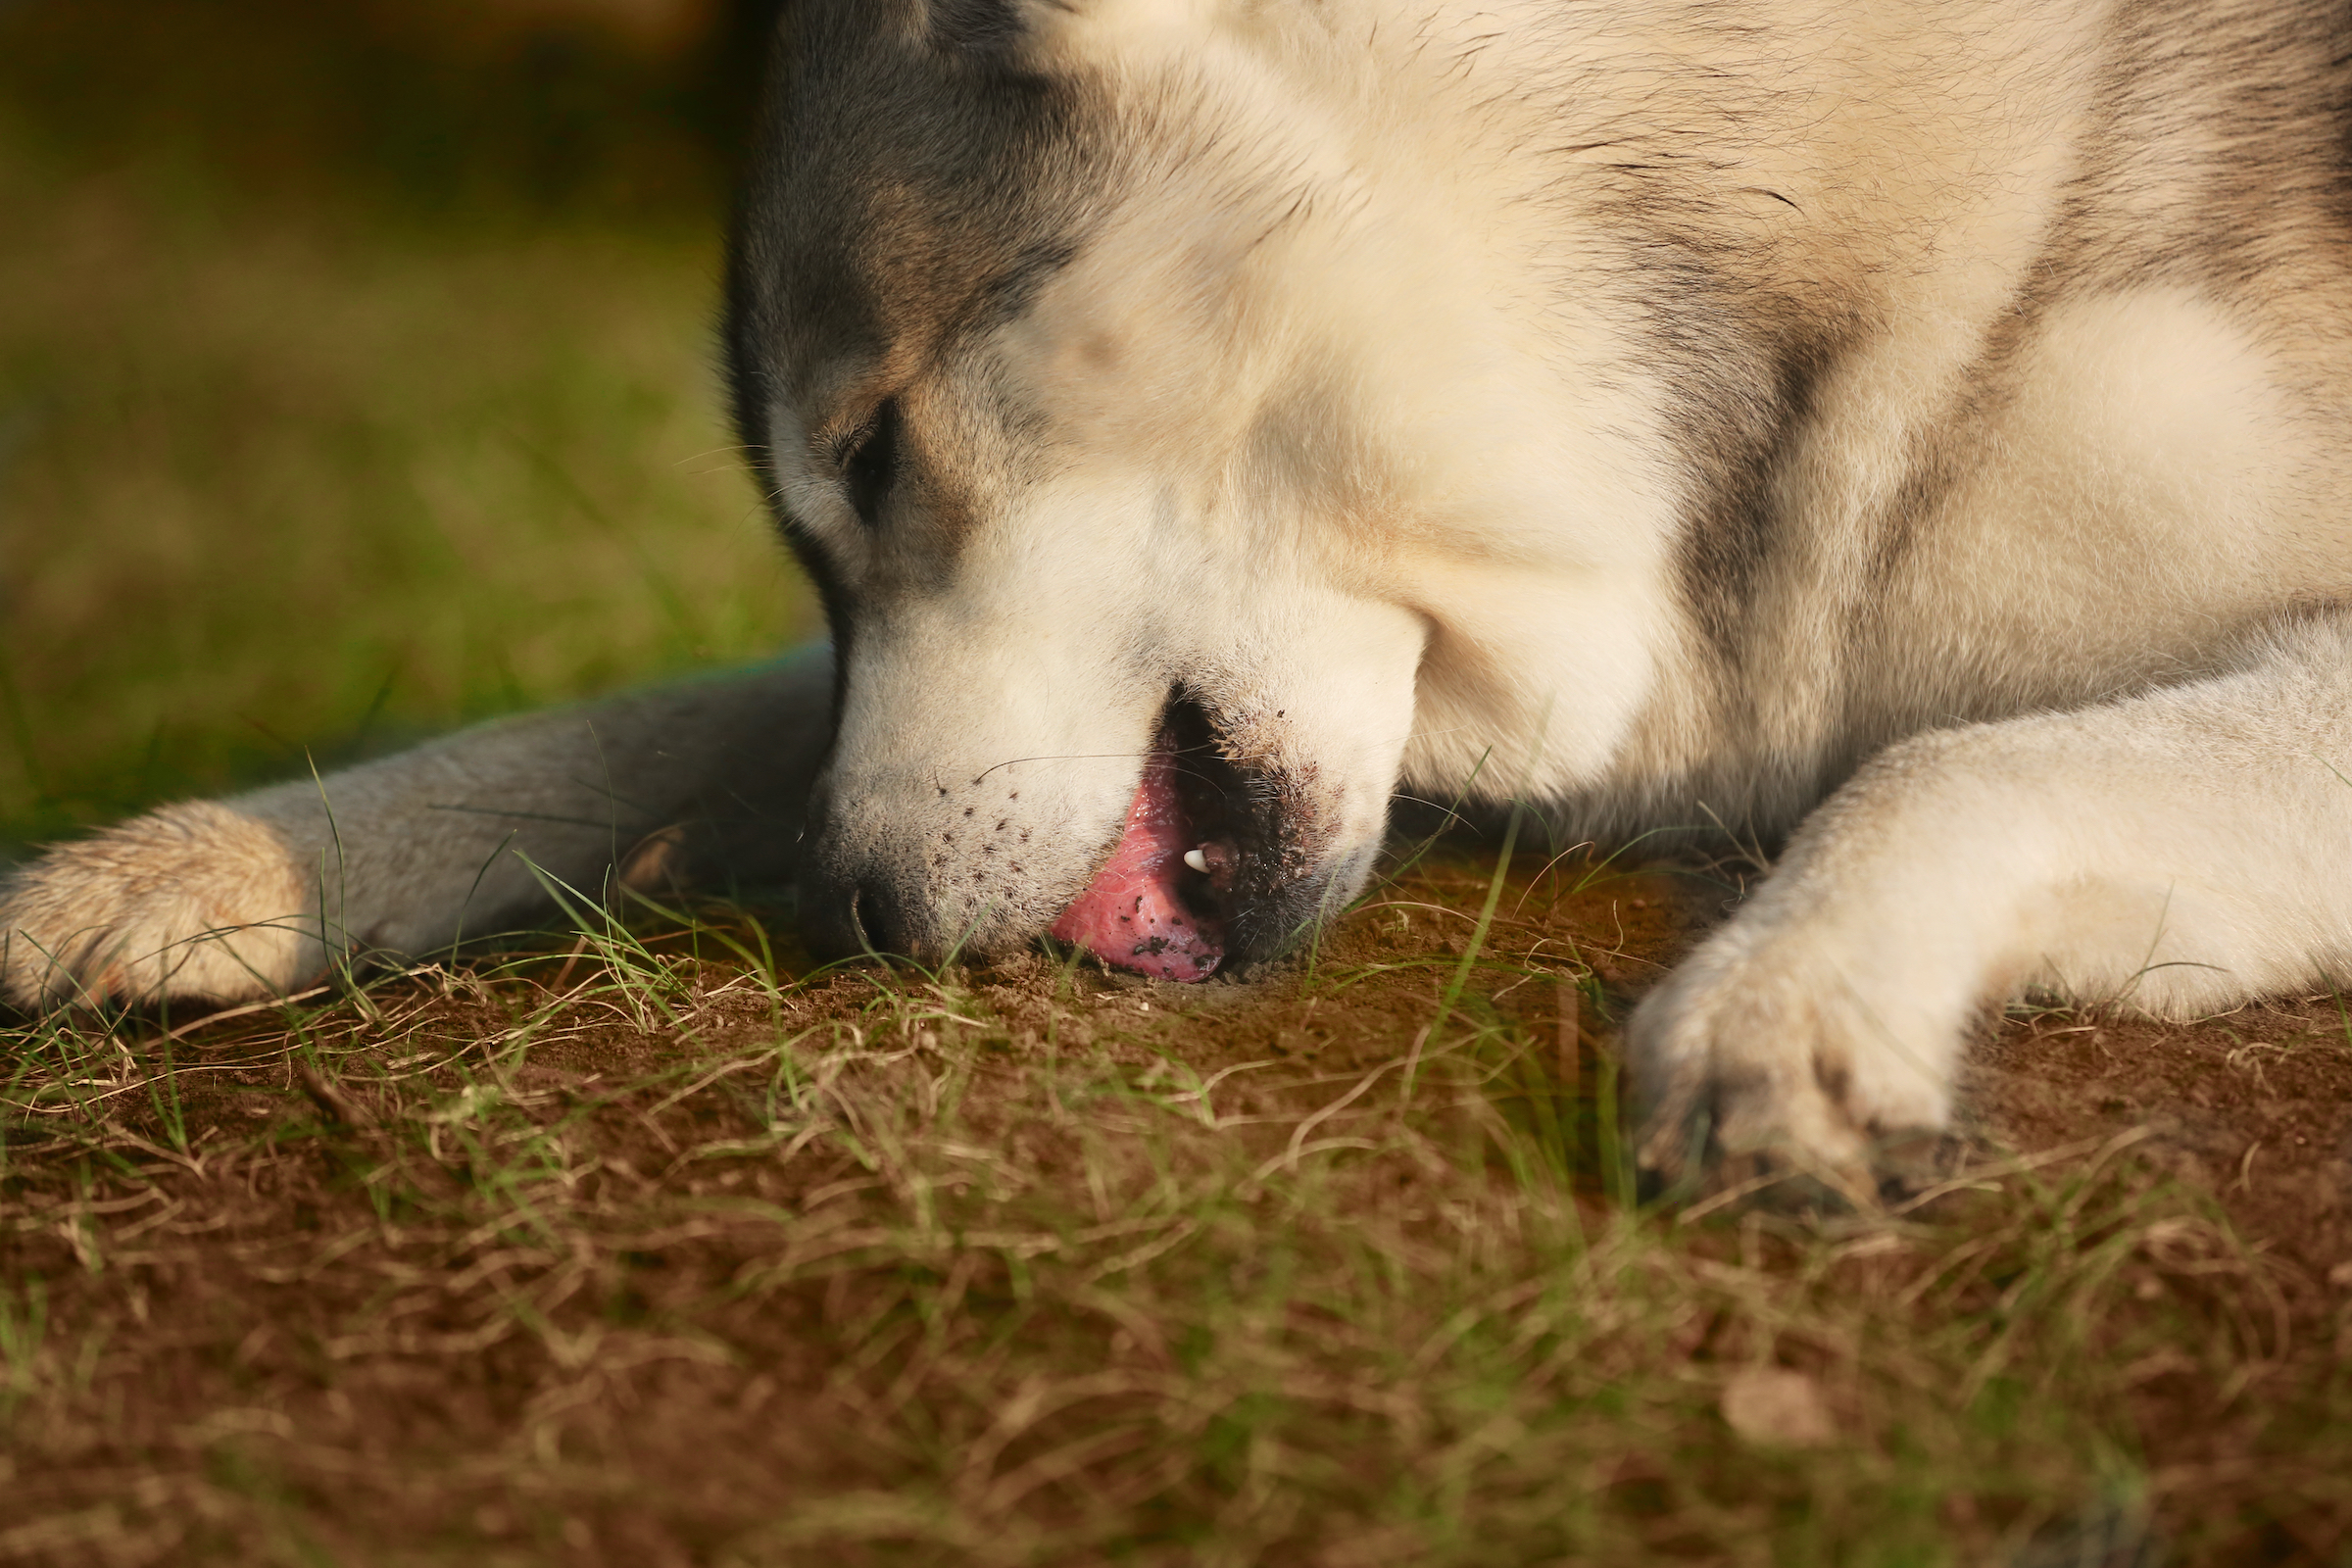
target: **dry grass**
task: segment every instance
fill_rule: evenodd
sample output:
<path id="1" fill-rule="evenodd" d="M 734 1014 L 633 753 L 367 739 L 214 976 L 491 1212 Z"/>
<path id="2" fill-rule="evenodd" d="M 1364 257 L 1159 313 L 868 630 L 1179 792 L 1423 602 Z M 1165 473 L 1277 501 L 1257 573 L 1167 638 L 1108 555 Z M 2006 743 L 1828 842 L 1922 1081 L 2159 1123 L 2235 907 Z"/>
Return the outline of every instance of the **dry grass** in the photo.
<path id="1" fill-rule="evenodd" d="M 710 908 L 220 1019 L 22 1020 L 0 1039 L 0 1563 L 2333 1563 L 2351 1543 L 2352 1031 L 2331 1001 L 2165 1031 L 2108 1019 L 2020 1015 L 1982 1054 L 1985 1175 L 1911 1212 L 1863 1224 L 1643 1210 L 1616 1128 L 1614 1020 L 1721 891 L 1524 855 L 1502 883 L 1477 858 L 1421 862 L 1349 916 L 1313 959 L 1247 986 L 1155 987 L 1040 958 L 997 972 L 815 974 L 749 911 Z M 40 832 L 486 711 L 772 648 L 806 621 L 727 459 L 702 361 L 712 237 L 647 190 L 710 188 L 662 123 L 590 95 L 484 121 L 515 82 L 488 77 L 423 102 L 292 5 L 50 0 L 0 17 L 0 544 L 7 552 L 0 823 Z"/>
<path id="2" fill-rule="evenodd" d="M 548 956 L 389 979 L 361 994 L 168 1036 L 161 1023 L 28 1029 L 17 1037 L 0 1201 L 0 1374 L 9 1436 L 0 1560 L 164 1562 L 989 1563 L 2155 1562 L 2324 1560 L 2344 1540 L 2352 1446 L 2330 1293 L 2119 1136 L 2002 1165 L 1911 1214 L 1836 1223 L 1646 1212 L 1630 1203 L 1612 1125 L 1610 983 L 1678 939 L 1659 879 L 1515 882 L 1448 1024 L 1429 1034 L 1486 875 L 1453 862 L 1421 867 L 1348 918 L 1318 961 L 1252 986 L 1158 987 L 1038 958 L 997 972 L 792 974 L 750 915 L 725 909 L 645 939 L 603 930 Z"/>

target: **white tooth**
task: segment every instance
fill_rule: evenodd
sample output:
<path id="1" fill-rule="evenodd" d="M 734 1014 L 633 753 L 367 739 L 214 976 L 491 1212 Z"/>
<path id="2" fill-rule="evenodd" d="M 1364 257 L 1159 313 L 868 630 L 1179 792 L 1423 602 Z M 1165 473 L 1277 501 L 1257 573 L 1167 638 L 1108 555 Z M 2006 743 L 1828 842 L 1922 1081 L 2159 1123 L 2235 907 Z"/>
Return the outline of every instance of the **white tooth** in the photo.
<path id="1" fill-rule="evenodd" d="M 1198 847 L 1185 853 L 1183 858 L 1186 864 L 1196 871 L 1206 874 L 1209 868 L 1203 850 Z"/>

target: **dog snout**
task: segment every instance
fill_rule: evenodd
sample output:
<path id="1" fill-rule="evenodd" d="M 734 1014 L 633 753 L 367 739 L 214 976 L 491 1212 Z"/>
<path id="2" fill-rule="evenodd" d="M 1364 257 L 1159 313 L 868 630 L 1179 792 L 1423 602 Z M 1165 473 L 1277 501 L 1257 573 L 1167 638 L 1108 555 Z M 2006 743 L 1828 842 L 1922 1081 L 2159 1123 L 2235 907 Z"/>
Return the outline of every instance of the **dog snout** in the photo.
<path id="1" fill-rule="evenodd" d="M 905 919 L 880 878 L 859 875 L 853 869 L 826 869 L 821 862 L 804 872 L 800 887 L 801 912 L 808 942 L 815 956 L 826 962 L 862 956 L 923 956 L 910 951 Z"/>
<path id="2" fill-rule="evenodd" d="M 804 938 L 814 956 L 826 962 L 872 954 L 902 954 L 903 923 L 892 918 L 891 901 L 884 897 L 870 869 L 846 842 L 833 777 L 829 773 L 817 779 L 811 794 L 807 852 L 799 867 L 797 894 Z"/>
<path id="3" fill-rule="evenodd" d="M 855 808 L 841 812 L 828 808 L 815 818 L 820 825 L 801 868 L 798 897 L 805 937 L 812 955 L 826 962 L 871 956 L 937 963 L 949 956 L 949 943 L 943 940 L 933 917 L 934 890 L 906 863 L 905 847 L 874 831 L 873 824 Z"/>

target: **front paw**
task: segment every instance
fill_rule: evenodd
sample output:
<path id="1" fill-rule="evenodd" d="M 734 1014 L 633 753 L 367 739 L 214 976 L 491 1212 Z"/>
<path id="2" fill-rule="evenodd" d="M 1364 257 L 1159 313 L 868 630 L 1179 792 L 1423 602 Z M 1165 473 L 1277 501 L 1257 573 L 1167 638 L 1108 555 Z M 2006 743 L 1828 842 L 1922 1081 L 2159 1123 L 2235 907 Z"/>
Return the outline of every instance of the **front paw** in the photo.
<path id="1" fill-rule="evenodd" d="M 1750 1190 L 1811 1205 L 1824 1199 L 1860 1207 L 1875 1204 L 1886 1179 L 1915 1173 L 1922 1160 L 1938 1153 L 1948 1118 L 1952 1066 L 1969 1018 L 1968 1009 L 1936 1004 L 1923 977 L 1888 971 L 1872 945 L 1799 919 L 1784 926 L 1767 910 L 1752 909 L 1705 944 L 1638 1007 L 1628 1027 L 1628 1051 L 1642 1118 L 1637 1156 L 1642 1168 L 1671 1187 Z"/>
<path id="2" fill-rule="evenodd" d="M 0 885 L 0 986 L 10 1002 L 31 1010 L 66 1005 L 142 1004 L 171 1000 L 218 1006 L 285 993 L 321 966 L 310 873 L 273 829 L 219 804 L 196 802 L 171 806 L 47 852 Z"/>

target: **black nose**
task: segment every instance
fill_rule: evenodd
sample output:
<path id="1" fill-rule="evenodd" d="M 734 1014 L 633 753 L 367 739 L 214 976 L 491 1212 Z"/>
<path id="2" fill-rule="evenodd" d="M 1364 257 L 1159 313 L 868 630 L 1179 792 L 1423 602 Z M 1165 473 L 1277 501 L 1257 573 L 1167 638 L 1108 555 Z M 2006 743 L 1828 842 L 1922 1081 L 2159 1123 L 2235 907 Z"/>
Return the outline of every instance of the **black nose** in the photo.
<path id="1" fill-rule="evenodd" d="M 870 955 L 903 956 L 907 952 L 892 901 L 876 881 L 846 875 L 828 875 L 813 866 L 802 874 L 799 899 L 806 939 L 813 955 L 825 962 Z"/>
<path id="2" fill-rule="evenodd" d="M 871 860 L 842 828 L 830 771 L 820 775 L 811 788 L 803 857 L 798 867 L 797 900 L 803 938 L 813 956 L 828 962 L 874 955 L 903 954 L 904 924 Z"/>

